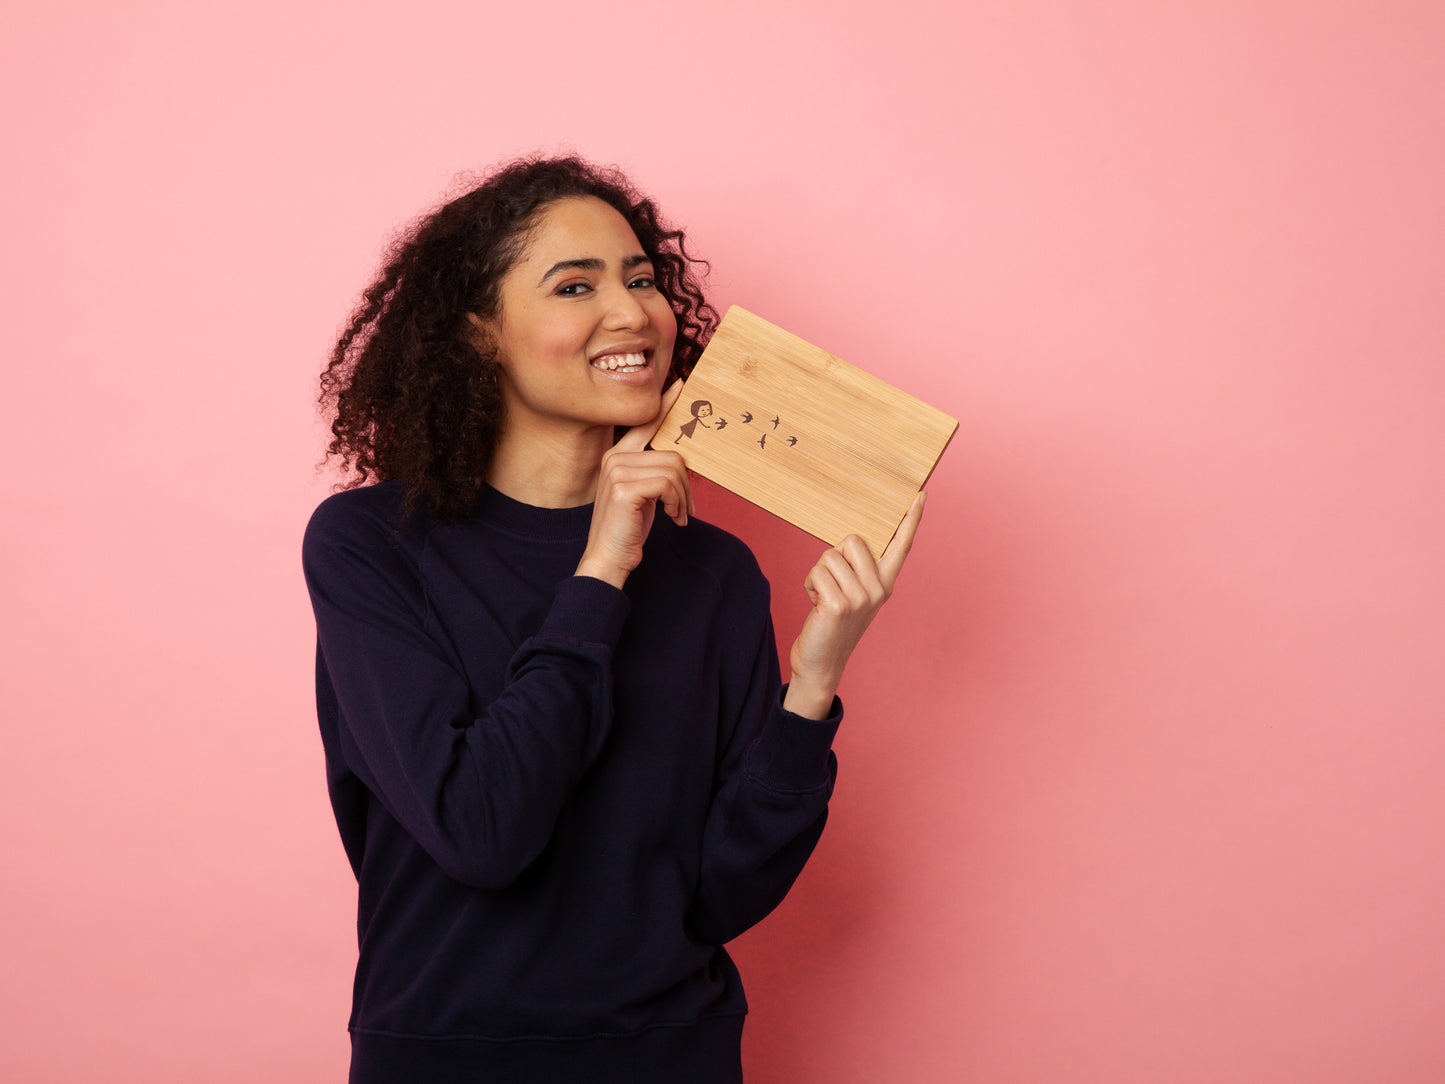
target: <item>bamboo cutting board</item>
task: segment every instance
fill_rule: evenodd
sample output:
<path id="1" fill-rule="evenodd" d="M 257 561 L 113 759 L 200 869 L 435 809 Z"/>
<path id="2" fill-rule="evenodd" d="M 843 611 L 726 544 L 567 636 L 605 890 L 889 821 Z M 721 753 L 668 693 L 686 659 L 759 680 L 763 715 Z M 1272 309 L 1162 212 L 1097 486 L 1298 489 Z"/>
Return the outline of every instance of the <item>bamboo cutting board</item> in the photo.
<path id="1" fill-rule="evenodd" d="M 880 556 L 957 429 L 957 420 L 735 305 L 728 310 L 686 383 L 683 392 L 652 439 L 652 448 L 678 450 L 689 468 L 833 546 L 850 533 L 861 535 L 876 558 Z"/>

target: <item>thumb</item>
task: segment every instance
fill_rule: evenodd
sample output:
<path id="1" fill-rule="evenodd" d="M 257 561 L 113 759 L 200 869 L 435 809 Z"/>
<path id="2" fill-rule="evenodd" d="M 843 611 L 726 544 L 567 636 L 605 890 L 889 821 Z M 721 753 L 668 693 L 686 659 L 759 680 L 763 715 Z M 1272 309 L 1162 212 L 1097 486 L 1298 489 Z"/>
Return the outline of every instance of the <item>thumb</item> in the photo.
<path id="1" fill-rule="evenodd" d="M 640 451 L 644 450 L 681 394 L 684 382 L 678 379 L 670 388 L 662 393 L 658 414 L 649 421 L 630 428 L 614 445 L 614 450 L 624 452 Z"/>
<path id="2" fill-rule="evenodd" d="M 914 499 L 909 509 L 878 563 L 879 578 L 887 590 L 891 591 L 912 545 L 914 537 L 922 517 L 927 491 L 921 491 Z"/>

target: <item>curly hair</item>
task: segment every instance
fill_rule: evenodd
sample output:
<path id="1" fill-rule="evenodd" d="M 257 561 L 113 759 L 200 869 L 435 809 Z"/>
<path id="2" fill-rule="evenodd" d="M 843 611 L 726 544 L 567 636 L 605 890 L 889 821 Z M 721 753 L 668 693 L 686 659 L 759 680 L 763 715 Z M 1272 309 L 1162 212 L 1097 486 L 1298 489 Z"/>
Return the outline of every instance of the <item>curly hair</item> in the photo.
<path id="1" fill-rule="evenodd" d="M 319 406 L 333 420 L 325 462 L 338 458 L 348 476 L 337 488 L 352 488 L 373 481 L 395 480 L 404 487 L 406 513 L 419 508 L 440 520 L 460 520 L 476 506 L 497 441 L 503 410 L 494 361 L 467 315 L 496 316 L 502 279 L 520 257 L 546 206 L 561 199 L 591 196 L 607 202 L 626 219 L 654 267 L 655 282 L 675 313 L 678 326 L 670 373 L 684 379 L 694 366 L 719 318 L 705 298 L 698 269 L 708 265 L 686 253 L 684 232 L 670 226 L 652 200 L 641 195 L 622 172 L 571 157 L 517 159 L 496 169 L 482 183 L 414 222 L 392 243 L 379 277 L 367 288 L 336 344 L 320 380 Z"/>

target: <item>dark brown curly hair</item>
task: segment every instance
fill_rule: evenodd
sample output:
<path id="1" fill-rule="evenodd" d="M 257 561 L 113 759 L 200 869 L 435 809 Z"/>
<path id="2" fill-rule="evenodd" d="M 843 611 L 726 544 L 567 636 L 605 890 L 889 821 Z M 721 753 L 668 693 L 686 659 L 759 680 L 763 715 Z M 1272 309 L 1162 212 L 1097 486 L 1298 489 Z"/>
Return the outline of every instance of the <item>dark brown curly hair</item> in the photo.
<path id="1" fill-rule="evenodd" d="M 497 440 L 503 411 L 494 357 L 488 355 L 467 315 L 496 316 L 502 279 L 521 255 L 546 206 L 561 199 L 589 196 L 605 201 L 624 216 L 653 264 L 656 284 L 673 308 L 678 326 L 671 367 L 672 377 L 687 377 L 719 319 L 702 292 L 699 269 L 708 265 L 686 253 L 684 232 L 669 226 L 652 200 L 641 195 L 622 172 L 570 157 L 518 159 L 496 169 L 480 184 L 413 223 L 390 246 L 381 275 L 367 288 L 336 344 L 320 380 L 319 407 L 332 422 L 326 461 L 338 458 L 349 477 L 337 488 L 351 488 L 372 481 L 396 480 L 404 487 L 407 512 L 419 508 L 441 520 L 461 519 L 476 505 Z"/>

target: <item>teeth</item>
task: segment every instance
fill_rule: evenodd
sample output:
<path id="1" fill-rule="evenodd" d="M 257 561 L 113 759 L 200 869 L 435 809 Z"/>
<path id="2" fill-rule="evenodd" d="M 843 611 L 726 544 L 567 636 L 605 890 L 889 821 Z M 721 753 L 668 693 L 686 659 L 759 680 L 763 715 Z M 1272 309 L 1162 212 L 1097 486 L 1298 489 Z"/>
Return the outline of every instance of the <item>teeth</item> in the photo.
<path id="1" fill-rule="evenodd" d="M 606 355 L 595 359 L 590 363 L 595 367 L 609 371 L 634 372 L 646 367 L 646 355 L 639 353 Z"/>

